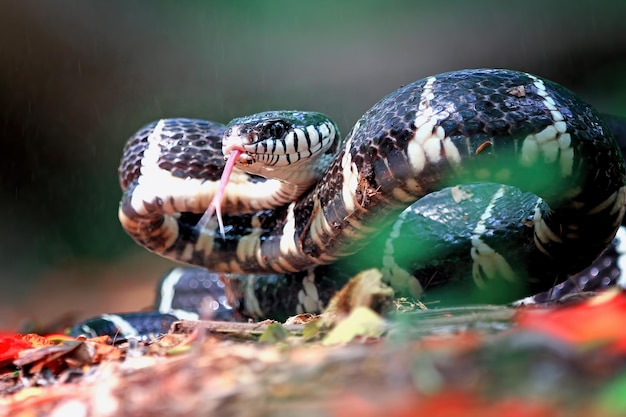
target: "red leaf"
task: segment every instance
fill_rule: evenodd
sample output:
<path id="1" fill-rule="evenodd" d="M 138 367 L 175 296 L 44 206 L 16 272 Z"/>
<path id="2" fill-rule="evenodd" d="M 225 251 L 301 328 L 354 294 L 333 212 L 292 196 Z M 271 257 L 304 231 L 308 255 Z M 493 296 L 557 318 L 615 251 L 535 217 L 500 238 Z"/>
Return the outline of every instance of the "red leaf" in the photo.
<path id="1" fill-rule="evenodd" d="M 518 325 L 518 329 L 541 332 L 564 340 L 570 343 L 592 344 L 597 343 L 609 343 L 613 349 L 622 352 L 626 352 L 626 292 L 619 290 L 606 292 L 577 305 L 553 308 L 529 308 L 519 310 L 514 319 Z"/>
<path id="2" fill-rule="evenodd" d="M 538 400 L 532 401 L 522 398 L 511 398 L 484 400 L 475 392 L 452 390 L 445 390 L 433 395 L 420 395 L 413 391 L 406 390 L 385 398 L 363 397 L 353 393 L 344 393 L 331 408 L 333 417 L 347 417 L 351 416 L 370 417 L 378 416 L 397 417 L 427 416 L 432 417 L 552 417 L 563 415 L 553 406 Z"/>
<path id="3" fill-rule="evenodd" d="M 17 357 L 20 351 L 27 349 L 32 347 L 32 343 L 28 340 L 23 338 L 24 335 L 3 333 L 4 334 L 0 334 L 0 364 L 1 364 L 7 361 L 11 361 Z"/>

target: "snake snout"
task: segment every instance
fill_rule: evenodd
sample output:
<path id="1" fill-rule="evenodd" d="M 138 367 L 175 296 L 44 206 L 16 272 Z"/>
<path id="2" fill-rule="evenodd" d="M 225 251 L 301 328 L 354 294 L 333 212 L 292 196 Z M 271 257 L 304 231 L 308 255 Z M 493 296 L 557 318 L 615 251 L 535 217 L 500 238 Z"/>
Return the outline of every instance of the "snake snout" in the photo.
<path id="1" fill-rule="evenodd" d="M 226 158 L 235 150 L 240 150 L 244 155 L 247 151 L 246 146 L 250 144 L 252 138 L 248 137 L 252 134 L 242 134 L 238 131 L 235 131 L 231 128 L 226 131 L 222 143 L 222 152 Z"/>

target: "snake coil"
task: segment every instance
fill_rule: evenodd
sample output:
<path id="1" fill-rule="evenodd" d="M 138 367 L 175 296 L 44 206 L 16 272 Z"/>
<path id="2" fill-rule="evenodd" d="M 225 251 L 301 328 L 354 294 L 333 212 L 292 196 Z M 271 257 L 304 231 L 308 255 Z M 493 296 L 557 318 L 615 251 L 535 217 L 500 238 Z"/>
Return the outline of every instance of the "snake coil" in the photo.
<path id="1" fill-rule="evenodd" d="M 301 299 L 303 293 L 324 293 L 329 278 L 316 278 L 316 267 L 342 262 L 350 266 L 378 266 L 395 289 L 420 298 L 428 287 L 475 284 L 481 289 L 510 284 L 517 287 L 507 301 L 543 290 L 590 265 L 612 241 L 624 215 L 626 196 L 624 162 L 612 134 L 597 112 L 573 93 L 559 85 L 531 74 L 501 69 L 478 69 L 451 72 L 428 77 L 404 86 L 383 98 L 360 118 L 342 143 L 336 125 L 323 114 L 290 111 L 262 113 L 222 124 L 192 119 L 167 119 L 147 125 L 127 142 L 119 171 L 123 194 L 118 214 L 123 227 L 137 243 L 162 256 L 220 273 L 269 274 L 262 285 L 241 297 L 261 297 L 268 287 L 297 284 L 300 289 L 281 296 Z M 221 147 L 226 158 L 236 148 L 238 157 L 224 196 L 224 235 L 219 234 L 215 218 L 199 228 L 198 222 L 217 190 L 224 165 Z M 301 278 L 275 278 L 274 273 L 292 273 Z M 355 262 L 354 253 L 369 254 Z M 292 303 L 304 310 L 302 300 Z M 257 314 L 267 313 L 267 308 L 259 308 Z"/>

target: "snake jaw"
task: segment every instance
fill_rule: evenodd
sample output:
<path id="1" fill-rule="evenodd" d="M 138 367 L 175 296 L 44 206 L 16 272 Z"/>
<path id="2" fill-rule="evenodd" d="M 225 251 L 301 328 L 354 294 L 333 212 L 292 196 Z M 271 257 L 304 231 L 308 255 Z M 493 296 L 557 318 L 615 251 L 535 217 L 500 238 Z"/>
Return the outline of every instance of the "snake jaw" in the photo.
<path id="1" fill-rule="evenodd" d="M 249 145 L 258 141 L 257 135 L 252 133 L 245 135 L 238 131 L 234 134 L 232 128 L 227 130 L 222 143 L 222 151 L 225 160 L 229 160 L 232 154 L 236 152 L 237 156 L 237 160 L 233 163 L 244 166 L 249 166 L 256 162 L 256 159 L 254 155 L 254 148 Z"/>
<path id="2" fill-rule="evenodd" d="M 256 160 L 254 157 L 247 153 L 240 153 L 240 154 L 236 163 L 245 167 L 249 167 L 250 166 L 256 162 Z"/>
<path id="3" fill-rule="evenodd" d="M 256 159 L 253 154 L 248 153 L 244 147 L 238 146 L 231 146 L 223 150 L 225 162 L 226 161 L 230 160 L 235 153 L 235 159 L 234 164 L 245 166 L 249 166 L 256 162 Z"/>

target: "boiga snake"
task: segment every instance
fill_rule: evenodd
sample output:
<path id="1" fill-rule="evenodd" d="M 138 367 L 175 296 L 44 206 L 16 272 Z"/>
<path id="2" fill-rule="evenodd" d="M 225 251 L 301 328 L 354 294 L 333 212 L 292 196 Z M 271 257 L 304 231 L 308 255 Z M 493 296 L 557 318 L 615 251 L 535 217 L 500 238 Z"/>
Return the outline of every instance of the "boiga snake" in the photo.
<path id="1" fill-rule="evenodd" d="M 102 316 L 76 325 L 71 334 L 134 336 L 163 332 L 176 318 L 197 318 L 204 298 L 215 319 L 282 317 L 303 312 L 320 312 L 331 295 L 354 273 L 375 266 L 397 294 L 445 303 L 508 302 L 545 291 L 553 297 L 563 285 L 551 288 L 597 261 L 581 287 L 605 267 L 611 267 L 597 287 L 615 281 L 617 270 L 607 256 L 597 259 L 614 238 L 624 215 L 626 196 L 624 158 L 608 124 L 591 106 L 562 86 L 530 74 L 503 69 L 478 69 L 451 72 L 429 77 L 404 86 L 383 98 L 362 116 L 342 142 L 336 124 L 320 113 L 292 111 L 267 112 L 233 120 L 227 125 L 195 119 L 164 119 L 147 125 L 127 141 L 118 174 L 123 192 L 118 216 L 124 229 L 137 243 L 162 256 L 199 267 L 177 267 L 163 279 L 155 311 Z M 226 164 L 231 174 L 220 182 Z M 215 194 L 224 194 L 214 203 Z"/>

